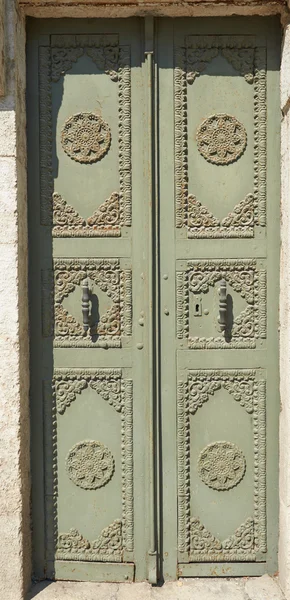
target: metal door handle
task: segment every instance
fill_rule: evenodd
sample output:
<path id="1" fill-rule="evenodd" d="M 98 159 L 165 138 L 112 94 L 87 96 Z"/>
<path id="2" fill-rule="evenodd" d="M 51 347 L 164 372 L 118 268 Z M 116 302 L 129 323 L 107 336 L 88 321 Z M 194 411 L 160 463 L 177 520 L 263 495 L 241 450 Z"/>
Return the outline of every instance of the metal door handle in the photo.
<path id="1" fill-rule="evenodd" d="M 83 322 L 83 326 L 84 334 L 86 334 L 90 326 L 90 292 L 88 279 L 84 279 L 81 285 L 82 289 L 82 306 Z"/>
<path id="2" fill-rule="evenodd" d="M 220 282 L 219 293 L 219 315 L 218 322 L 220 326 L 220 331 L 223 332 L 225 331 L 227 323 L 227 285 L 225 280 L 221 280 Z"/>

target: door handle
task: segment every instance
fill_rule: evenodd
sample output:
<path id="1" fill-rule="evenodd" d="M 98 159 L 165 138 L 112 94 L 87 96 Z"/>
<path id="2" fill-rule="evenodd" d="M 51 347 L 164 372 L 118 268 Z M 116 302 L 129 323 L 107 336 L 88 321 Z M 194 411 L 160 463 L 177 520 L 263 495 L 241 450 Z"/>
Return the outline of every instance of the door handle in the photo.
<path id="1" fill-rule="evenodd" d="M 83 325 L 84 335 L 86 334 L 90 326 L 90 292 L 88 279 L 84 279 L 81 285 L 82 289 L 82 305 Z"/>
<path id="2" fill-rule="evenodd" d="M 220 282 L 219 293 L 219 315 L 218 322 L 220 326 L 220 331 L 223 332 L 225 331 L 227 323 L 227 286 L 226 282 L 223 278 Z"/>

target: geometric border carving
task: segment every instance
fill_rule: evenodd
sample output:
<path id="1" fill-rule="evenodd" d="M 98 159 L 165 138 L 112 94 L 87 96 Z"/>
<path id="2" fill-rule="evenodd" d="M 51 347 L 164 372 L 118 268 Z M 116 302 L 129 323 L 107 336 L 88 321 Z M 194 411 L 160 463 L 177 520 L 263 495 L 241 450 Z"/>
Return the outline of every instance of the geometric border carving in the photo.
<path id="1" fill-rule="evenodd" d="M 186 382 L 179 381 L 177 387 L 177 446 L 178 468 L 178 548 L 181 555 L 180 560 L 186 562 L 193 561 L 225 561 L 256 560 L 256 553 L 263 553 L 267 552 L 266 515 L 266 381 L 262 378 L 259 370 L 218 370 L 205 369 L 201 370 L 188 370 Z M 224 551 L 216 547 L 213 535 L 211 543 L 209 539 L 210 533 L 206 534 L 208 540 L 207 555 L 202 547 L 194 549 L 194 558 L 191 543 L 191 535 L 192 521 L 199 520 L 197 516 L 191 517 L 190 487 L 190 414 L 195 414 L 196 410 L 202 410 L 203 401 L 194 402 L 194 409 L 192 409 L 192 382 L 196 384 L 196 389 L 203 390 L 206 382 L 215 382 L 220 385 L 215 388 L 223 387 L 228 390 L 233 399 L 240 401 L 243 384 L 249 379 L 251 380 L 253 392 L 252 397 L 252 408 L 248 402 L 241 404 L 248 413 L 252 413 L 254 457 L 254 471 L 253 475 L 254 493 L 254 517 L 250 516 L 249 520 L 253 520 L 254 532 L 254 541 L 250 552 L 246 556 L 242 547 L 238 548 L 234 543 L 231 549 L 224 547 Z M 203 397 L 204 401 L 208 400 L 207 389 Z M 209 390 L 211 396 L 215 393 L 213 388 Z M 202 537 L 204 526 L 200 524 Z"/>
<path id="2" fill-rule="evenodd" d="M 120 180 L 119 202 L 122 215 L 120 226 L 131 226 L 132 217 L 131 196 L 132 192 L 131 177 L 131 86 L 130 47 L 118 45 L 118 35 L 71 35 L 69 36 L 53 36 L 53 47 L 40 47 L 39 56 L 39 68 L 40 118 L 40 202 L 41 224 L 52 227 L 52 235 L 59 237 L 60 230 L 55 228 L 53 222 L 53 190 L 52 163 L 52 83 L 58 81 L 72 66 L 80 57 L 86 54 L 94 61 L 98 68 L 108 74 L 112 81 L 117 83 L 119 90 L 118 96 L 119 100 L 118 107 L 119 120 L 118 125 L 119 174 Z M 85 223 L 79 225 L 78 236 L 87 237 L 108 237 L 120 235 L 120 230 L 116 235 L 116 229 L 110 227 L 110 220 L 105 227 L 99 228 L 87 227 Z M 72 230 L 63 223 L 61 237 L 68 237 L 72 236 Z M 83 233 L 79 232 L 83 226 Z"/>
<path id="3" fill-rule="evenodd" d="M 63 560 L 84 560 L 123 561 L 123 550 L 129 553 L 133 553 L 134 541 L 133 477 L 133 383 L 131 379 L 123 378 L 122 369 L 97 369 L 59 368 L 54 371 L 53 381 L 44 381 L 43 386 L 46 459 L 45 466 L 46 518 L 47 534 L 50 538 L 50 542 L 47 546 L 47 550 L 50 560 L 54 561 L 59 535 L 56 516 L 57 512 L 58 480 L 57 437 L 57 420 L 68 410 L 71 403 L 76 400 L 76 394 L 81 394 L 82 390 L 89 386 L 97 392 L 99 396 L 114 408 L 121 418 L 121 454 L 122 476 L 122 521 L 118 520 L 113 523 L 121 524 L 122 529 L 122 550 L 118 543 L 118 551 L 113 559 L 110 553 L 102 552 L 103 557 L 95 556 L 99 546 L 90 544 L 90 548 L 95 551 L 90 559 L 90 552 L 85 552 L 85 555 L 72 558 L 71 554 L 62 555 Z M 73 537 L 79 536 L 83 539 L 74 528 Z M 58 551 L 56 558 L 60 559 L 61 555 Z M 72 532 L 68 534 L 60 534 L 70 536 Z M 113 524 L 113 528 L 117 526 Z"/>
<path id="4" fill-rule="evenodd" d="M 267 111 L 266 106 L 266 49 L 254 36 L 223 36 L 186 36 L 185 41 L 185 46 L 176 48 L 174 73 L 175 89 L 175 173 L 176 228 L 186 228 L 188 237 L 193 238 L 199 237 L 210 238 L 238 237 L 243 238 L 254 237 L 254 225 L 266 227 L 266 177 L 267 173 L 266 154 Z M 253 98 L 254 116 L 254 167 L 253 206 L 255 219 L 249 223 L 242 224 L 233 222 L 224 228 L 222 223 L 215 223 L 215 227 L 204 227 L 203 219 L 193 227 L 190 226 L 189 208 L 190 204 L 190 197 L 195 198 L 188 190 L 188 156 L 187 85 L 191 85 L 212 59 L 216 57 L 220 52 L 245 79 L 246 85 L 253 82 L 254 88 Z"/>
<path id="5" fill-rule="evenodd" d="M 192 349 L 255 348 L 257 339 L 266 339 L 266 270 L 258 268 L 256 259 L 217 259 L 215 260 L 188 260 L 186 270 L 176 272 L 176 323 L 178 339 L 187 339 L 188 348 Z M 205 293 L 221 279 L 225 279 L 247 302 L 247 307 L 235 318 L 232 328 L 230 340 L 225 338 L 225 333 L 221 336 L 205 338 L 199 337 L 191 337 L 189 333 L 189 292 L 199 295 Z"/>

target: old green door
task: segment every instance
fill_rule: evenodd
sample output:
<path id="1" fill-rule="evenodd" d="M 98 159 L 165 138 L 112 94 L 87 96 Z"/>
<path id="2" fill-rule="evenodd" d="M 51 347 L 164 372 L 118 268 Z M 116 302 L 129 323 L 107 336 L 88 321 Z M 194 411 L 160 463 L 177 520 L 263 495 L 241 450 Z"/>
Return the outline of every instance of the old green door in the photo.
<path id="1" fill-rule="evenodd" d="M 128 21 L 57 22 L 31 23 L 28 52 L 30 71 L 28 100 L 30 175 L 29 182 L 30 219 L 31 344 L 31 382 L 33 443 L 32 458 L 35 478 L 33 487 L 35 572 L 38 577 L 118 581 L 133 580 L 135 566 L 138 579 L 147 578 L 147 554 L 150 530 L 147 511 L 150 483 L 146 456 L 151 423 L 148 417 L 148 399 L 150 395 L 148 336 L 150 317 L 148 313 L 148 231 L 144 226 L 149 220 L 146 162 L 147 91 L 143 89 L 145 79 L 142 70 L 142 22 Z"/>
<path id="2" fill-rule="evenodd" d="M 275 569 L 277 530 L 278 367 L 279 223 L 279 28 L 272 20 L 214 19 L 182 20 L 159 22 L 158 53 L 160 108 L 160 214 L 161 364 L 164 518 L 164 573 L 170 573 L 177 561 L 170 548 L 178 548 L 178 574 L 185 576 L 252 575 Z M 168 527 L 178 514 L 176 529 Z M 177 464 L 175 480 L 172 476 L 172 464 Z"/>
<path id="3" fill-rule="evenodd" d="M 277 538 L 278 306 L 279 194 L 278 25 L 272 20 L 155 20 L 150 19 L 30 22 L 29 28 L 28 61 L 28 115 L 32 456 L 33 486 L 34 571 L 37 578 L 114 581 L 172 579 L 179 576 L 248 575 L 275 571 Z"/>

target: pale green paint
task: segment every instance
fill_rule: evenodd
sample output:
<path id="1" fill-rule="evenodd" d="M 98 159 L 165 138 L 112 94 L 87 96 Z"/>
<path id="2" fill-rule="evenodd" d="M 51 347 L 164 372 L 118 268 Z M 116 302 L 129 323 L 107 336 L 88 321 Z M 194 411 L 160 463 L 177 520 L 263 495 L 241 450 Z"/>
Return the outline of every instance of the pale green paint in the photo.
<path id="1" fill-rule="evenodd" d="M 28 115 L 30 258 L 31 383 L 34 552 L 34 569 L 36 578 L 53 577 L 53 534 L 44 507 L 49 509 L 50 499 L 44 499 L 44 463 L 48 481 L 51 467 L 51 456 L 49 400 L 44 414 L 42 403 L 42 380 L 50 380 L 53 368 L 122 368 L 125 379 L 133 379 L 134 529 L 134 553 L 124 555 L 125 564 L 99 564 L 58 560 L 55 566 L 56 578 L 94 580 L 154 580 L 154 550 L 158 551 L 158 578 L 175 579 L 179 573 L 188 576 L 258 575 L 276 570 L 277 541 L 278 389 L 279 134 L 279 26 L 273 19 L 155 19 L 154 66 L 151 62 L 152 21 L 128 20 L 54 21 L 30 22 L 28 40 Z M 246 35 L 258 36 L 267 46 L 267 216 L 268 228 L 256 227 L 253 239 L 186 239 L 186 229 L 175 229 L 174 134 L 174 53 L 188 35 Z M 50 228 L 40 226 L 38 48 L 54 45 L 54 35 L 103 34 L 119 34 L 120 45 L 131 46 L 132 124 L 132 228 L 124 227 L 121 238 L 51 238 Z M 259 562 L 218 564 L 193 563 L 181 552 L 178 571 L 176 381 L 186 381 L 188 369 L 244 369 L 254 368 L 267 379 L 267 553 L 256 557 Z M 253 90 L 225 59 L 218 55 L 188 89 L 188 190 L 218 218 L 224 217 L 253 187 Z M 53 159 L 54 188 L 84 217 L 91 215 L 99 204 L 119 189 L 118 162 L 118 106 L 117 85 L 86 56 L 82 56 L 57 83 L 53 83 L 53 138 L 56 148 Z M 58 531 L 63 534 L 75 526 L 88 540 L 96 539 L 102 529 L 121 516 L 120 414 L 88 387 L 58 418 Z M 133 270 L 133 336 L 125 339 L 120 349 L 82 348 L 52 348 L 52 338 L 42 338 L 40 271 L 52 266 L 52 258 L 84 257 L 118 257 L 122 266 Z M 188 349 L 186 340 L 175 340 L 176 322 L 175 271 L 185 271 L 187 259 L 235 259 L 257 258 L 259 268 L 267 267 L 267 340 L 258 340 L 256 350 L 229 349 L 199 350 Z M 214 536 L 225 540 L 253 511 L 253 418 L 226 392 L 219 390 L 190 420 L 191 448 L 191 516 L 198 516 Z M 195 132 L 202 119 L 218 111 L 235 115 L 247 129 L 248 147 L 241 159 L 228 166 L 212 166 L 198 153 L 195 142 Z M 66 118 L 80 111 L 99 112 L 110 125 L 112 133 L 112 148 L 101 161 L 89 166 L 72 161 L 60 148 L 60 130 Z M 196 468 L 197 455 L 208 443 L 223 439 L 234 442 L 243 449 L 247 463 L 246 475 L 238 486 L 227 492 L 215 492 L 201 483 Z M 113 453 L 116 465 L 115 474 L 107 485 L 95 491 L 85 491 L 70 482 L 64 467 L 65 456 L 75 443 L 86 439 L 101 440 Z M 190 296 L 190 335 L 217 336 L 218 282 L 208 293 Z M 62 304 L 76 319 L 81 320 L 81 291 L 78 286 Z M 246 301 L 228 284 L 236 315 L 246 307 Z M 95 286 L 102 313 L 110 305 L 107 295 Z M 197 300 L 202 302 L 202 317 L 191 316 Z M 44 442 L 43 428 L 48 436 Z"/>

